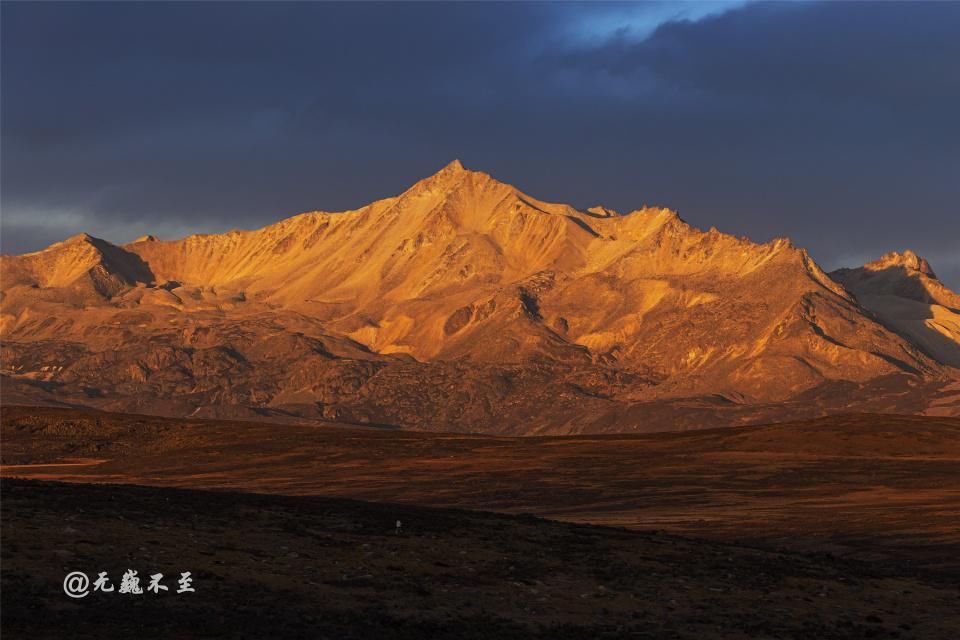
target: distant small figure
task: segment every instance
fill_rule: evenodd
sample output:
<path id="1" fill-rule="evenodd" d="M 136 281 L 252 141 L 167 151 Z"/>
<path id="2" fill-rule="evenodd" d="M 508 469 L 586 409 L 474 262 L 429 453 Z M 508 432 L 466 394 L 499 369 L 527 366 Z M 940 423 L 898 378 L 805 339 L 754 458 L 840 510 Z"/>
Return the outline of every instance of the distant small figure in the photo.
<path id="1" fill-rule="evenodd" d="M 401 528 L 402 524 L 400 520 L 397 520 L 396 523 L 395 534 L 398 535 L 401 533 Z"/>

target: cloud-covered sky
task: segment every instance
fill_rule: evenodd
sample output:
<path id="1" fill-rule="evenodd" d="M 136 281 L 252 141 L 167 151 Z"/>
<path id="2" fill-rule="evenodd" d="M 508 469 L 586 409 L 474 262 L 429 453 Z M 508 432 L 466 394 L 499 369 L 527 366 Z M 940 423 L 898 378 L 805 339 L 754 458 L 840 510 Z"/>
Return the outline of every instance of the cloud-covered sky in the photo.
<path id="1" fill-rule="evenodd" d="M 34 250 L 83 230 L 119 243 L 149 232 L 165 237 L 261 226 L 305 210 L 342 210 L 393 194 L 457 158 L 545 200 L 628 211 L 649 203 L 670 206 L 691 223 L 761 240 L 784 235 L 807 247 L 826 269 L 856 265 L 888 251 L 910 248 L 927 257 L 945 283 L 960 286 L 960 3 L 752 3 L 734 2 L 381 4 L 261 3 L 2 3 L 1 241 L 4 253 Z"/>

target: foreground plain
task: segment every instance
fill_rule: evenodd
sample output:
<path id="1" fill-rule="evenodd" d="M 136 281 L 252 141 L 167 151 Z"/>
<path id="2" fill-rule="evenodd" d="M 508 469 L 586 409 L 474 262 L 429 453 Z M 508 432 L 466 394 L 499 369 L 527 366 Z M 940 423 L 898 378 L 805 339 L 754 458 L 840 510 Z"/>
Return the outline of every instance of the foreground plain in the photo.
<path id="1" fill-rule="evenodd" d="M 900 566 L 763 550 L 665 535 L 486 513 L 435 509 L 315 497 L 294 497 L 125 486 L 72 485 L 7 478 L 3 482 L 3 637 L 72 638 L 136 637 L 319 638 L 837 638 L 955 638 L 960 625 L 960 595 L 955 582 Z M 60 588 L 68 571 L 107 572 L 115 587 L 126 569 L 137 569 L 142 577 L 161 571 L 173 585 L 169 593 L 97 593 L 72 601 Z M 183 571 L 193 572 L 195 593 L 174 594 L 176 576 Z M 401 535 L 393 532 L 396 519 L 404 522 Z"/>
<path id="2" fill-rule="evenodd" d="M 865 415 L 840 416 L 808 422 L 692 432 L 637 435 L 523 438 L 415 433 L 370 429 L 161 418 L 46 408 L 5 407 L 2 411 L 3 475 L 72 482 L 153 485 L 294 495 L 336 496 L 371 501 L 533 514 L 554 519 L 670 533 L 798 551 L 815 551 L 872 562 L 901 562 L 930 571 L 960 576 L 960 419 Z"/>

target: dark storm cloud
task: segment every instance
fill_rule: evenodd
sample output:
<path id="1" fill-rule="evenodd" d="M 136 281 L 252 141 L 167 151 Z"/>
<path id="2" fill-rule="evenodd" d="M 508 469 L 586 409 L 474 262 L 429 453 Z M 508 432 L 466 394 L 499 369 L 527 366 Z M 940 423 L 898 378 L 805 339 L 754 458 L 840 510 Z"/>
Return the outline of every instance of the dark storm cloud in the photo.
<path id="1" fill-rule="evenodd" d="M 303 210 L 349 208 L 399 191 L 457 156 L 538 196 L 585 206 L 600 202 L 626 211 L 651 202 L 677 207 L 689 222 L 762 239 L 789 234 L 829 268 L 907 246 L 925 254 L 949 283 L 960 286 L 960 137 L 956 121 L 960 106 L 960 5 L 954 4 L 580 4 L 318 4 L 282 3 L 6 4 L 2 5 L 3 251 L 27 251 L 83 230 L 121 241 L 149 231 L 165 236 L 261 225 Z"/>

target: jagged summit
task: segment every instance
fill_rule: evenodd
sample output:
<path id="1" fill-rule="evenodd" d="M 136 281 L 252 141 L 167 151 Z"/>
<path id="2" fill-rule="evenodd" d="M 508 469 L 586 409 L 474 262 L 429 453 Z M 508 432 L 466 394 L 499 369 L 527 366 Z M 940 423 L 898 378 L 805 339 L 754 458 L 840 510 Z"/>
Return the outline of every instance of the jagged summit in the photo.
<path id="1" fill-rule="evenodd" d="M 100 239 L 93 236 L 85 232 L 81 232 L 62 241 L 66 244 L 81 242 L 92 242 Z"/>
<path id="2" fill-rule="evenodd" d="M 24 255 L 30 255 L 59 250 L 68 247 L 74 247 L 82 245 L 89 245 L 94 246 L 98 244 L 108 242 L 104 240 L 93 236 L 85 232 L 80 232 L 61 241 L 54 243 L 47 247 Z"/>
<path id="3" fill-rule="evenodd" d="M 455 172 L 466 171 L 464 166 L 459 159 L 454 159 L 443 168 L 440 172 L 446 172 L 450 173 Z"/>
<path id="4" fill-rule="evenodd" d="M 423 179 L 419 182 L 429 182 L 454 181 L 461 180 L 466 176 L 473 175 L 490 177 L 488 174 L 478 171 L 467 169 L 458 159 L 454 159 L 435 173 Z"/>
<path id="5" fill-rule="evenodd" d="M 3 257 L 3 346 L 27 369 L 36 358 L 70 354 L 58 393 L 78 392 L 69 402 L 88 403 L 85 389 L 108 385 L 104 398 L 153 398 L 157 405 L 214 412 L 220 404 L 260 411 L 273 406 L 291 416 L 366 411 L 368 419 L 389 424 L 440 415 L 459 406 L 461 423 L 477 429 L 517 418 L 511 429 L 522 429 L 517 407 L 538 411 L 547 397 L 561 428 L 625 419 L 634 403 L 723 396 L 747 404 L 787 400 L 835 384 L 867 385 L 873 380 L 907 375 L 928 383 L 949 375 L 949 366 L 960 366 L 953 315 L 960 300 L 933 277 L 928 263 L 912 253 L 890 254 L 864 268 L 825 274 L 806 251 L 782 237 L 762 244 L 717 231 L 695 229 L 670 209 L 649 206 L 623 215 L 600 206 L 583 211 L 565 204 L 546 202 L 455 161 L 398 195 L 349 211 L 304 213 L 255 230 L 199 235 L 166 242 L 146 235 L 122 248 L 84 234 L 34 254 Z M 911 312 L 882 313 L 876 298 Z"/>
<path id="6" fill-rule="evenodd" d="M 465 186 L 491 186 L 495 188 L 508 189 L 512 190 L 512 187 L 496 180 L 487 173 L 467 169 L 460 161 L 455 159 L 433 174 L 417 182 L 408 189 L 403 195 L 427 192 L 449 192 Z"/>
<path id="7" fill-rule="evenodd" d="M 902 267 L 908 270 L 920 273 L 931 278 L 937 278 L 928 262 L 923 258 L 919 256 L 911 250 L 908 249 L 901 253 L 895 251 L 887 253 L 877 260 L 864 265 L 864 268 L 873 271 L 879 271 L 893 267 Z"/>
<path id="8" fill-rule="evenodd" d="M 905 337 L 941 363 L 960 368 L 960 297 L 940 282 L 927 261 L 910 250 L 888 253 L 877 260 L 855 269 L 841 269 L 830 275 L 853 293 L 860 304 L 871 312 L 890 330 Z"/>
<path id="9" fill-rule="evenodd" d="M 616 217 L 620 215 L 617 211 L 600 205 L 595 205 L 595 206 L 588 208 L 587 212 L 598 217 L 607 218 Z"/>

